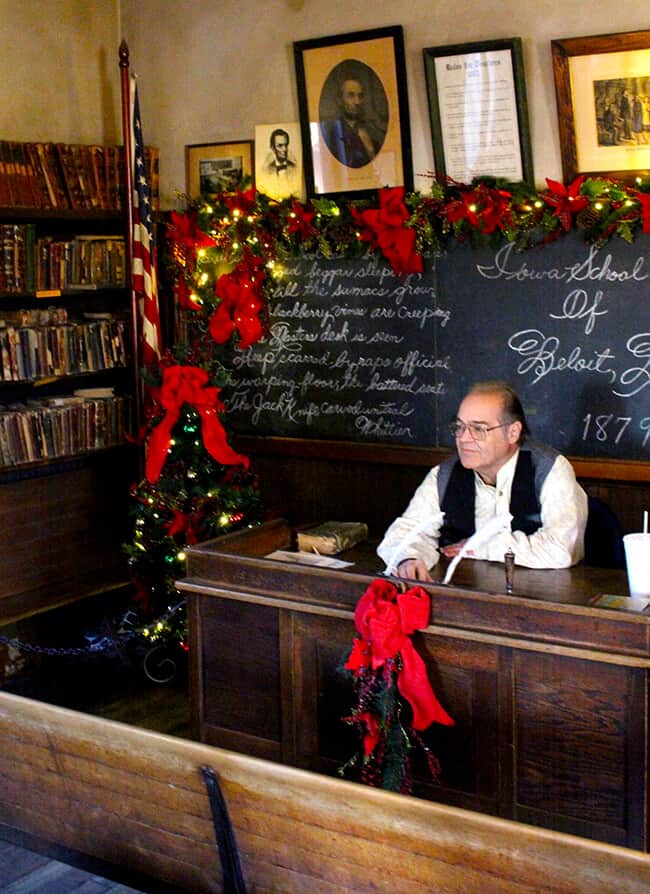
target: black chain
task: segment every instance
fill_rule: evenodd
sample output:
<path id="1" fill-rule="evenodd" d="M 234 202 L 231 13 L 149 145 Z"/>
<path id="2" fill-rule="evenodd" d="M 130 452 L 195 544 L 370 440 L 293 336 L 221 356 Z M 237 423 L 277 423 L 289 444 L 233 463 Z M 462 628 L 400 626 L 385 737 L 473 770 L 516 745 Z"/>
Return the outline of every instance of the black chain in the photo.
<path id="1" fill-rule="evenodd" d="M 74 656 L 78 657 L 93 654 L 117 652 L 129 642 L 136 639 L 144 639 L 143 629 L 153 627 L 170 619 L 185 606 L 185 598 L 174 606 L 165 614 L 139 629 L 133 626 L 132 618 L 137 620 L 137 615 L 131 610 L 127 611 L 122 619 L 120 628 L 115 635 L 92 636 L 85 635 L 88 645 L 84 647 L 46 647 L 24 642 L 18 638 L 0 635 L 0 644 L 14 648 L 22 652 L 52 656 Z M 130 626 L 130 630 L 124 628 Z"/>

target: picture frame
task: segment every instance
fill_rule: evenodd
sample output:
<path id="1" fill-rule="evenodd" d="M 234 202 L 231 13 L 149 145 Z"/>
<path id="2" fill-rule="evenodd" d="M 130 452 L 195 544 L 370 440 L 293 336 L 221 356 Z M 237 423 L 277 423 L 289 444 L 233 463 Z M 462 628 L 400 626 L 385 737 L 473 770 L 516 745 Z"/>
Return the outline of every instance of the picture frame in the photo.
<path id="1" fill-rule="evenodd" d="M 303 169 L 301 135 L 299 122 L 266 125 L 260 124 L 255 126 L 255 143 L 257 150 L 255 154 L 255 182 L 257 190 L 275 200 L 279 200 L 293 196 L 300 201 L 304 201 L 305 195 Z"/>
<path id="2" fill-rule="evenodd" d="M 479 176 L 492 176 L 515 182 L 534 183 L 534 177 L 522 43 L 520 37 L 425 48 L 423 52 L 436 175 L 467 184 Z"/>
<path id="3" fill-rule="evenodd" d="M 224 181 L 227 189 L 229 184 L 235 185 L 240 181 L 242 176 L 250 176 L 254 182 L 254 140 L 242 140 L 185 145 L 186 176 L 186 189 L 189 197 L 195 198 L 201 195 L 210 195 L 219 192 L 218 183 Z"/>
<path id="4" fill-rule="evenodd" d="M 565 182 L 572 182 L 579 174 L 608 176 L 632 183 L 650 172 L 650 30 L 551 40 L 551 47 L 563 175 Z"/>
<path id="5" fill-rule="evenodd" d="M 403 186 L 408 192 L 413 190 L 413 176 L 403 31 L 400 25 L 294 42 L 294 53 L 306 190 L 309 197 L 322 196 L 363 197 L 382 187 Z"/>

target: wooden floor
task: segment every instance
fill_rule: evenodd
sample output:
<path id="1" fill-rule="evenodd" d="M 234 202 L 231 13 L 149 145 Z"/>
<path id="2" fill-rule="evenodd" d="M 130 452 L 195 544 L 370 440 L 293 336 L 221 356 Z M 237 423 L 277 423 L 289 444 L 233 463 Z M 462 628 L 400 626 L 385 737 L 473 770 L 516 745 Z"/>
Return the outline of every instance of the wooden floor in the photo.
<path id="1" fill-rule="evenodd" d="M 54 860 L 0 839 L 0 891 L 4 894 L 138 894 L 142 890 L 128 887 L 58 861 Z"/>

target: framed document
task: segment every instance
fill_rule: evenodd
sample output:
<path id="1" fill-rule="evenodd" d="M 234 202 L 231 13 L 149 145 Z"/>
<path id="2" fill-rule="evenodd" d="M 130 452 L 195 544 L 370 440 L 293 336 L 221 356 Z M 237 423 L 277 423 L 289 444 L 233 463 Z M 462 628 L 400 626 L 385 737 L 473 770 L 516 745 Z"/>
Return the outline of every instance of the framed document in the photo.
<path id="1" fill-rule="evenodd" d="M 534 182 L 522 48 L 520 38 L 506 39 L 423 49 L 436 173 L 462 183 L 468 183 L 479 176 L 493 176 L 516 182 L 521 181 Z"/>
<path id="2" fill-rule="evenodd" d="M 296 42 L 294 49 L 306 187 L 309 196 L 337 195 L 362 196 L 383 187 L 403 186 L 409 191 L 413 188 L 408 102 L 402 27 L 395 26 Z"/>
<path id="3" fill-rule="evenodd" d="M 569 183 L 579 174 L 602 174 L 630 182 L 650 172 L 650 30 L 598 36 L 552 40 L 551 45 L 558 115 L 558 121 L 564 181 Z"/>

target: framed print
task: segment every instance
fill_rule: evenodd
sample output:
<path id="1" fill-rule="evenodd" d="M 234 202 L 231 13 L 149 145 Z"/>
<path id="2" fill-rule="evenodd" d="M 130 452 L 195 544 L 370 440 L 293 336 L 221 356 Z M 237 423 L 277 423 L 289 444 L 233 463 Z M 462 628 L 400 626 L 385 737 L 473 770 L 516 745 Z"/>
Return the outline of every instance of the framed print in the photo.
<path id="1" fill-rule="evenodd" d="M 187 145 L 185 149 L 186 159 L 186 184 L 187 194 L 192 198 L 202 195 L 214 194 L 234 186 L 241 180 L 242 176 L 253 176 L 254 141 L 248 140 L 235 142 L 223 142 Z"/>
<path id="2" fill-rule="evenodd" d="M 413 186 L 408 103 L 402 27 L 395 26 L 296 42 L 294 49 L 306 187 L 309 197 L 345 194 L 358 197 L 382 187 L 404 186 L 409 192 Z"/>
<path id="3" fill-rule="evenodd" d="M 564 180 L 569 183 L 579 174 L 606 175 L 630 182 L 650 172 L 650 30 L 589 37 L 552 40 L 551 46 L 557 105 L 561 154 Z"/>
<path id="4" fill-rule="evenodd" d="M 479 176 L 495 176 L 515 182 L 524 181 L 532 184 L 534 180 L 522 46 L 520 38 L 512 38 L 423 49 L 436 174 L 448 177 L 460 183 L 468 183 Z"/>
<path id="5" fill-rule="evenodd" d="M 293 196 L 300 200 L 304 200 L 304 184 L 300 127 L 298 122 L 269 125 L 257 125 L 255 129 L 255 142 L 257 149 L 255 160 L 255 181 L 257 190 L 274 199 L 281 199 Z"/>

